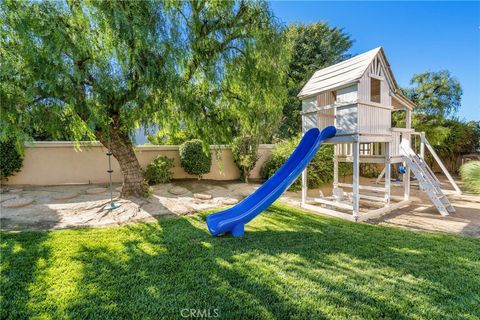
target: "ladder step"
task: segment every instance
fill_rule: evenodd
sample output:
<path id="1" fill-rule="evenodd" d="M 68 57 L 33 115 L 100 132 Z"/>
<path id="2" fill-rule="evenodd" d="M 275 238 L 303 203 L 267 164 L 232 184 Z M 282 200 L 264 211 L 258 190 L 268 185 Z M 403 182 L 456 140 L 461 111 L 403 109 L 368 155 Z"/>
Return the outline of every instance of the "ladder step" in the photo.
<path id="1" fill-rule="evenodd" d="M 443 216 L 447 216 L 451 213 L 455 212 L 455 210 L 449 201 L 447 197 L 440 188 L 440 182 L 425 162 L 416 155 L 410 147 L 401 146 L 404 153 L 402 158 L 406 164 L 410 167 L 419 184 L 426 193 L 439 212 Z"/>

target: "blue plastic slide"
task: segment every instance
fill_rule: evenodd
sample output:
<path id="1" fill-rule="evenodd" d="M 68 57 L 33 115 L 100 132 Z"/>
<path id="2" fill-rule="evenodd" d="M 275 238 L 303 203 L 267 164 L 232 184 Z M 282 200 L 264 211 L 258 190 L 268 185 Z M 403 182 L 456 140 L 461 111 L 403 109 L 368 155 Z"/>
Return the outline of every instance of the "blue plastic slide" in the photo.
<path id="1" fill-rule="evenodd" d="M 332 126 L 324 128 L 321 132 L 316 128 L 312 128 L 305 133 L 299 144 L 292 154 L 277 172 L 260 187 L 256 191 L 233 207 L 226 210 L 214 213 L 210 215 L 206 218 L 207 225 L 211 234 L 215 236 L 231 232 L 234 237 L 242 237 L 244 234 L 244 225 L 270 206 L 296 179 L 306 167 L 313 158 L 324 140 L 335 136 L 337 130 Z"/>

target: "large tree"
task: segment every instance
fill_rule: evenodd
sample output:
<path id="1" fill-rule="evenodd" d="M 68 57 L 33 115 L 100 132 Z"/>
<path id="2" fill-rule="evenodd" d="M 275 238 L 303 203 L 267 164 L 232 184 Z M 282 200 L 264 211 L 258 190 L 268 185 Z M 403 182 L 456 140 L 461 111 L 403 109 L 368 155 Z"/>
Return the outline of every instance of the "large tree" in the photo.
<path id="1" fill-rule="evenodd" d="M 323 22 L 318 22 L 320 23 L 292 25 L 287 29 L 287 36 L 290 43 L 292 52 L 289 65 L 287 78 L 288 98 L 283 107 L 283 114 L 281 126 L 279 134 L 281 138 L 288 138 L 297 135 L 301 130 L 301 103 L 297 97 L 298 93 L 315 71 L 337 63 L 348 58 L 347 51 L 351 48 L 353 41 L 341 28 L 331 27 L 327 24 Z"/>
<path id="2" fill-rule="evenodd" d="M 480 123 L 472 121 L 468 122 L 462 121 L 454 116 L 461 104 L 462 89 L 459 81 L 446 70 L 431 72 L 422 72 L 413 76 L 410 83 L 412 87 L 403 89 L 404 93 L 418 106 L 414 110 L 412 117 L 412 125 L 416 130 L 425 132 L 427 138 L 441 158 L 449 161 L 452 171 L 456 170 L 456 160 L 460 155 L 473 152 L 479 147 L 480 141 Z M 395 112 L 392 117 L 393 125 L 401 127 L 405 125 L 405 112 Z M 433 164 L 433 159 L 428 159 L 431 164 Z"/>
<path id="3" fill-rule="evenodd" d="M 259 114 L 279 114 L 286 93 L 282 92 L 287 54 L 279 26 L 264 2 L 243 1 L 88 1 L 19 1 L 5 0 L 0 3 L 2 68 L 0 72 L 1 90 L 1 139 L 13 136 L 25 135 L 25 128 L 32 124 L 53 132 L 63 125 L 74 140 L 86 137 L 98 140 L 111 151 L 119 163 L 124 179 L 122 196 L 142 196 L 147 187 L 130 138 L 133 131 L 140 125 L 157 124 L 172 131 L 185 129 L 208 142 L 230 136 L 232 128 L 228 123 L 232 118 L 243 127 L 258 131 L 263 124 L 257 120 Z"/>
<path id="4" fill-rule="evenodd" d="M 404 90 L 405 94 L 417 105 L 415 112 L 427 115 L 439 119 L 444 119 L 455 114 L 460 106 L 461 102 L 462 90 L 459 82 L 447 69 L 433 72 L 424 72 L 414 75 L 410 82 L 411 87 Z"/>

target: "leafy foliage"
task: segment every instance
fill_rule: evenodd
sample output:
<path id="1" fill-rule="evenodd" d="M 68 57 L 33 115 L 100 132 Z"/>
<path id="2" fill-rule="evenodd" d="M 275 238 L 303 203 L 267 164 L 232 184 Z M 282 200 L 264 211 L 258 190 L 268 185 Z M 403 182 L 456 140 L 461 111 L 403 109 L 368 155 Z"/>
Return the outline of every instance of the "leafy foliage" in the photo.
<path id="1" fill-rule="evenodd" d="M 257 161 L 259 157 L 258 154 L 258 138 L 253 136 L 245 136 L 247 135 L 235 138 L 232 143 L 232 149 L 233 159 L 238 168 L 241 170 L 242 175 L 242 179 L 246 182 L 248 182 L 248 178 L 252 169 L 254 168 Z"/>
<path id="2" fill-rule="evenodd" d="M 465 188 L 471 192 L 480 194 L 480 161 L 470 161 L 461 166 L 460 171 L 461 178 Z"/>
<path id="3" fill-rule="evenodd" d="M 440 157 L 450 165 L 450 170 L 457 171 L 457 160 L 459 156 L 469 153 L 474 152 L 480 148 L 480 122 L 471 121 L 469 122 L 462 121 L 454 116 L 460 105 L 462 90 L 459 82 L 446 70 L 435 72 L 425 72 L 414 76 L 411 81 L 413 87 L 403 90 L 408 97 L 418 106 L 412 115 L 412 127 L 421 132 L 425 132 L 426 137 Z M 392 126 L 405 127 L 405 112 L 394 112 L 392 115 Z M 427 161 L 433 164 L 433 160 L 427 152 Z M 419 147 L 419 141 L 414 139 L 414 146 Z"/>
<path id="4" fill-rule="evenodd" d="M 200 180 L 202 175 L 210 172 L 212 161 L 211 155 L 210 151 L 206 152 L 203 148 L 203 143 L 200 139 L 195 139 L 184 142 L 179 148 L 179 152 L 181 164 L 182 168 L 188 173 L 193 175 L 197 175 Z"/>
<path id="5" fill-rule="evenodd" d="M 322 145 L 310 164 L 307 171 L 307 180 L 309 188 L 316 188 L 323 184 L 333 180 L 333 145 Z M 294 151 L 300 141 L 300 137 L 296 137 L 288 140 L 284 140 L 276 144 L 269 159 L 264 164 L 261 172 L 262 178 L 267 179 L 271 177 L 281 167 Z M 301 189 L 301 180 L 299 177 L 291 186 L 289 190 L 295 191 Z"/>
<path id="6" fill-rule="evenodd" d="M 371 163 L 360 163 L 360 175 L 367 178 L 377 178 L 381 172 L 382 171 L 378 168 L 377 164 Z"/>
<path id="7" fill-rule="evenodd" d="M 166 131 L 174 134 L 180 130 L 185 130 L 209 143 L 230 140 L 232 133 L 243 129 L 264 134 L 263 128 L 275 128 L 280 120 L 281 107 L 286 96 L 285 73 L 289 51 L 281 31 L 282 27 L 273 16 L 265 2 L 243 1 L 238 2 L 224 1 L 25 1 L 5 0 L 0 2 L 0 16 L 3 24 L 0 30 L 2 65 L 0 72 L 1 127 L 0 136 L 5 137 L 28 137 L 31 124 L 49 132 L 58 132 L 60 127 L 76 140 L 85 138 L 98 139 L 105 145 L 112 141 L 112 152 L 120 163 L 125 178 L 132 171 L 132 177 L 141 176 L 141 167 L 130 159 L 134 154 L 130 137 L 137 127 L 157 124 Z M 141 185 L 136 181 L 132 181 L 132 186 Z"/>
<path id="8" fill-rule="evenodd" d="M 0 141 L 0 180 L 7 179 L 11 176 L 20 171 L 23 163 L 23 155 L 19 152 L 18 147 L 15 140 L 10 139 L 5 141 Z"/>
<path id="9" fill-rule="evenodd" d="M 292 52 L 288 68 L 288 73 L 286 81 L 286 85 L 288 89 L 288 98 L 283 107 L 283 112 L 281 126 L 279 132 L 280 138 L 289 138 L 297 135 L 301 130 L 301 103 L 297 97 L 297 95 L 306 82 L 313 74 L 317 70 L 339 62 L 349 57 L 346 53 L 352 46 L 353 40 L 342 29 L 335 27 L 331 27 L 327 24 L 323 22 L 308 24 L 291 25 L 288 29 L 286 33 Z"/>
<path id="10" fill-rule="evenodd" d="M 173 132 L 169 133 L 162 130 L 160 130 L 160 131 L 154 134 L 150 135 L 147 136 L 148 141 L 152 144 L 159 145 L 180 145 L 185 142 L 189 140 L 193 139 L 193 137 L 189 136 L 187 132 L 185 131 L 181 131 Z"/>
<path id="11" fill-rule="evenodd" d="M 417 105 L 416 112 L 420 112 L 427 115 L 433 116 L 438 119 L 442 119 L 452 115 L 457 111 L 461 103 L 462 90 L 459 81 L 452 76 L 449 71 L 445 70 L 434 72 L 425 72 L 414 75 L 410 83 L 413 87 L 404 90 L 406 95 Z"/>
<path id="12" fill-rule="evenodd" d="M 157 156 L 152 162 L 147 165 L 145 172 L 145 178 L 149 184 L 153 184 L 166 183 L 171 181 L 173 174 L 172 169 L 174 165 L 174 159 L 166 156 Z"/>

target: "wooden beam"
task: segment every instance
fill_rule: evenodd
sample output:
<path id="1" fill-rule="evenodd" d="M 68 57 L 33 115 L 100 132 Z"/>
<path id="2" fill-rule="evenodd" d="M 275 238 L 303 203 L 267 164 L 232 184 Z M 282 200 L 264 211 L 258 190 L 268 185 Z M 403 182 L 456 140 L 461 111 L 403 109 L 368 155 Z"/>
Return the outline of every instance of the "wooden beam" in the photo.
<path id="1" fill-rule="evenodd" d="M 360 221 L 364 221 L 384 214 L 392 211 L 404 206 L 408 205 L 411 201 L 409 200 L 405 200 L 394 204 L 388 205 L 382 208 L 377 209 L 369 211 L 359 216 L 358 220 Z"/>
<path id="2" fill-rule="evenodd" d="M 345 213 L 328 209 L 313 205 L 309 204 L 302 204 L 301 207 L 315 213 L 319 213 L 347 220 L 352 221 L 356 221 L 356 219 L 350 214 Z"/>
<path id="3" fill-rule="evenodd" d="M 369 186 L 359 185 L 359 189 L 362 190 L 366 190 L 378 192 L 384 192 L 385 190 L 385 188 L 381 187 L 377 187 Z M 349 188 L 353 188 L 353 184 L 343 183 L 338 183 L 338 186 L 343 187 Z"/>
<path id="4" fill-rule="evenodd" d="M 353 210 L 353 206 L 349 204 L 329 200 L 320 198 L 314 198 L 313 200 L 318 203 L 324 204 L 337 207 L 342 209 L 349 210 Z"/>

